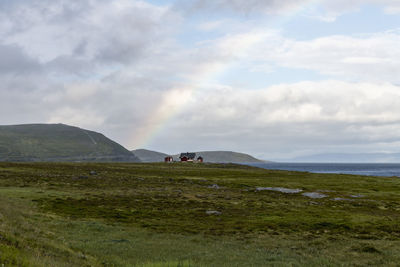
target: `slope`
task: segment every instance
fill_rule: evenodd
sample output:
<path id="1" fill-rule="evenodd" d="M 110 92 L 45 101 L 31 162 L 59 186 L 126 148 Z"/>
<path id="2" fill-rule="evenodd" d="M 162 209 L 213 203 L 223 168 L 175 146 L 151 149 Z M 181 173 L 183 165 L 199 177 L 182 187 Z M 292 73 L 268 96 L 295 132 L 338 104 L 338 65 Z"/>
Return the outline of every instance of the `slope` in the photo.
<path id="1" fill-rule="evenodd" d="M 112 162 L 116 161 L 129 162 L 137 162 L 140 160 L 129 151 L 120 145 L 99 133 L 75 127 L 62 124 L 26 124 L 22 125 L 0 126 L 0 161 L 96 161 L 103 161 Z"/>
<path id="2" fill-rule="evenodd" d="M 167 154 L 159 152 L 149 150 L 145 149 L 137 149 L 132 151 L 142 162 L 163 162 L 165 157 L 168 156 Z"/>
<path id="3" fill-rule="evenodd" d="M 201 152 L 196 152 L 196 157 L 200 156 L 203 157 L 203 158 L 205 162 L 216 163 L 261 163 L 265 161 L 263 161 L 253 157 L 253 156 L 243 153 L 236 152 L 230 151 L 199 151 Z"/>

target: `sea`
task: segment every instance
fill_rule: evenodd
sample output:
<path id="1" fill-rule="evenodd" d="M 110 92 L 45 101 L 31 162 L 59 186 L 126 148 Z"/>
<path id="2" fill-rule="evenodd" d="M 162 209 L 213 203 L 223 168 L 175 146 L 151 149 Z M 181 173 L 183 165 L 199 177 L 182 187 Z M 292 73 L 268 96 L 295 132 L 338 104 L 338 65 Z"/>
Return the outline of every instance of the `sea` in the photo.
<path id="1" fill-rule="evenodd" d="M 360 175 L 373 176 L 400 177 L 400 164 L 394 163 L 253 163 L 249 165 L 267 169 L 297 171 L 316 173 L 324 173 L 345 174 Z"/>

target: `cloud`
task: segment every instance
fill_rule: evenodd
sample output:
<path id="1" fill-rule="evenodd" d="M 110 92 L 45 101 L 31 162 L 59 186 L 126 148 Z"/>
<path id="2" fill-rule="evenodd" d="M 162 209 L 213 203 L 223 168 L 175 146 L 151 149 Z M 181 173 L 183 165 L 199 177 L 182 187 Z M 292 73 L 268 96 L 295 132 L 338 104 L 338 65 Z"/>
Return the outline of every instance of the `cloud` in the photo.
<path id="1" fill-rule="evenodd" d="M 100 0 L 69 1 L 63 0 L 20 0 L 1 3 L 0 17 L 0 107 L 7 118 L 2 118 L 2 123 L 9 124 L 27 122 L 63 122 L 108 132 L 112 129 L 120 128 L 112 133 L 121 142 L 120 135 L 115 133 L 124 131 L 132 133 L 134 128 L 141 124 L 145 114 L 152 111 L 152 106 L 160 102 L 164 91 L 168 91 L 174 84 L 169 79 L 180 69 L 191 69 L 187 63 L 168 51 L 178 48 L 173 39 L 174 32 L 181 22 L 180 15 L 165 7 L 152 5 L 143 1 L 115 0 L 110 1 Z"/>
<path id="2" fill-rule="evenodd" d="M 201 11 L 205 10 L 208 12 L 220 12 L 229 11 L 244 14 L 255 12 L 260 12 L 270 14 L 280 14 L 292 11 L 300 7 L 305 4 L 312 2 L 312 0 L 282 0 L 278 1 L 274 0 L 194 0 L 190 1 L 178 1 L 179 4 L 184 6 L 190 10 L 195 11 Z"/>
<path id="3" fill-rule="evenodd" d="M 13 5 L 0 14 L 0 18 L 4 25 L 0 30 L 0 40 L 7 44 L 14 44 L 23 48 L 30 56 L 38 58 L 42 63 L 56 62 L 62 60 L 90 61 L 94 64 L 128 64 L 140 59 L 152 50 L 153 45 L 157 46 L 159 41 L 163 41 L 171 29 L 168 24 L 180 19 L 166 8 L 154 6 L 141 1 L 115 0 L 110 1 L 98 0 L 91 1 L 87 0 L 77 2 L 61 0 L 51 1 L 34 1 L 25 1 L 17 6 Z"/>
<path id="4" fill-rule="evenodd" d="M 332 1 L 330 0 L 322 0 L 321 2 L 323 6 L 326 10 L 332 14 L 339 15 L 345 12 L 353 11 L 364 5 L 374 5 L 378 6 L 383 7 L 386 12 L 390 14 L 394 14 L 398 12 L 400 7 L 399 1 L 395 0 L 351 0 L 353 1 L 339 0 Z"/>
<path id="5" fill-rule="evenodd" d="M 400 122 L 400 87 L 386 83 L 381 84 L 367 83 L 350 83 L 331 80 L 322 82 L 303 82 L 292 84 L 285 84 L 273 86 L 262 90 L 245 90 L 233 89 L 228 87 L 216 90 L 212 93 L 204 94 L 201 99 L 196 99 L 192 104 L 201 103 L 197 110 L 202 110 L 201 114 L 193 117 L 205 121 L 207 117 L 211 125 L 221 125 L 225 123 L 229 124 L 246 125 L 250 128 L 263 128 L 265 125 L 279 123 L 313 123 L 332 122 L 355 123 L 388 124 Z M 198 124 L 194 118 L 193 125 Z M 189 121 L 192 116 L 188 116 Z M 213 120 L 218 120 L 217 124 Z"/>
<path id="6" fill-rule="evenodd" d="M 398 14 L 400 11 L 400 4 L 398 0 L 334 0 L 336 1 L 329 0 L 271 0 L 192 0 L 188 1 L 178 1 L 178 6 L 183 7 L 191 12 L 210 12 L 220 14 L 226 14 L 226 12 L 232 12 L 238 14 L 247 15 L 253 13 L 273 15 L 290 15 L 294 12 L 302 12 L 307 16 L 328 22 L 332 22 L 345 13 L 356 11 L 366 5 L 373 5 L 382 7 L 387 14 Z"/>
<path id="7" fill-rule="evenodd" d="M 350 83 L 331 80 L 322 82 L 305 82 L 272 86 L 262 90 L 249 91 L 224 87 L 216 88 L 211 92 L 204 93 L 194 98 L 182 113 L 172 124 L 173 133 L 164 134 L 167 139 L 160 137 L 157 146 L 173 149 L 169 144 L 179 144 L 183 147 L 187 146 L 191 149 L 222 149 L 228 147 L 232 149 L 241 149 L 245 151 L 257 151 L 265 154 L 265 158 L 276 158 L 283 154 L 287 156 L 296 152 L 310 150 L 315 151 L 346 150 L 349 145 L 355 151 L 366 145 L 375 145 L 374 150 L 379 150 L 383 144 L 397 144 L 392 147 L 393 152 L 399 148 L 397 143 L 400 132 L 400 87 L 385 83 Z"/>
<path id="8" fill-rule="evenodd" d="M 34 72 L 39 72 L 42 66 L 34 59 L 30 57 L 19 47 L 15 45 L 4 45 L 0 44 L 0 74 L 8 74 L 12 73 L 18 75 L 26 74 Z"/>
<path id="9" fill-rule="evenodd" d="M 363 81 L 400 83 L 400 78 L 397 71 L 400 67 L 400 36 L 398 32 L 394 31 L 390 31 L 382 33 L 367 34 L 359 36 L 346 36 L 340 35 L 323 37 L 304 41 L 299 41 L 292 39 L 285 38 L 278 34 L 269 36 L 253 50 L 252 59 L 262 65 L 271 64 L 287 68 L 308 69 L 324 75 L 351 81 Z"/>
<path id="10" fill-rule="evenodd" d="M 303 41 L 286 38 L 279 32 L 254 27 L 250 32 L 247 25 L 237 28 L 232 26 L 233 19 L 219 20 L 199 26 L 200 31 L 214 31 L 212 36 L 202 36 L 202 42 L 179 44 L 181 31 L 190 19 L 172 6 L 156 6 L 143 1 L 125 0 L 88 0 L 78 1 L 56 0 L 19 0 L 0 2 L 0 112 L 8 115 L 1 119 L 2 124 L 34 122 L 61 122 L 101 131 L 132 149 L 130 140 L 142 130 L 145 136 L 151 134 L 169 119 L 163 134 L 151 143 L 158 149 L 174 152 L 190 149 L 227 149 L 270 153 L 265 158 L 298 151 L 330 149 L 334 147 L 365 145 L 378 149 L 383 144 L 393 144 L 400 132 L 399 122 L 400 104 L 399 87 L 392 84 L 400 82 L 397 71 L 400 67 L 399 33 L 389 32 L 357 36 L 330 36 Z M 234 64 L 245 66 L 257 71 L 266 70 L 272 75 L 279 67 L 311 70 L 330 77 L 333 81 L 286 84 L 268 87 L 262 90 L 251 90 L 219 84 L 218 75 L 229 71 L 229 67 Z M 256 9 L 269 14 L 281 14 L 300 7 L 308 1 L 217 1 L 193 1 L 199 9 L 219 8 L 235 12 L 252 12 Z M 386 2 L 387 6 L 395 7 L 395 3 Z M 225 28 L 216 34 L 215 28 Z"/>
<path id="11" fill-rule="evenodd" d="M 391 15 L 398 14 L 400 11 L 400 2 L 396 0 L 353 0 L 349 1 L 343 0 L 321 0 L 316 2 L 315 0 L 314 5 L 305 10 L 304 14 L 309 17 L 310 17 L 327 22 L 333 22 L 339 17 L 346 13 L 355 12 L 359 11 L 363 7 L 368 6 L 372 6 L 375 8 L 382 8 L 385 13 Z"/>

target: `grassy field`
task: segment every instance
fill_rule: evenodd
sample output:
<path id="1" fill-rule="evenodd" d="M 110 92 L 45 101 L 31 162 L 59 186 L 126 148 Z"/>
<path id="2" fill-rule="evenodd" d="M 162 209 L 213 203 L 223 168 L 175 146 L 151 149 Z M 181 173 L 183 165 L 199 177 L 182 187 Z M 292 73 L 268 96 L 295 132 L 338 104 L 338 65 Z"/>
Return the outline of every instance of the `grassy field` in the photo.
<path id="1" fill-rule="evenodd" d="M 398 266 L 400 259 L 400 179 L 396 178 L 325 174 L 265 170 L 247 166 L 224 164 L 168 164 L 142 163 L 122 164 L 0 163 L 0 263 L 6 266 L 360 266 L 370 265 Z M 286 193 L 261 189 L 267 187 L 281 187 L 289 189 L 302 189 L 300 193 Z M 325 198 L 309 198 L 302 193 L 313 193 L 324 194 Z"/>

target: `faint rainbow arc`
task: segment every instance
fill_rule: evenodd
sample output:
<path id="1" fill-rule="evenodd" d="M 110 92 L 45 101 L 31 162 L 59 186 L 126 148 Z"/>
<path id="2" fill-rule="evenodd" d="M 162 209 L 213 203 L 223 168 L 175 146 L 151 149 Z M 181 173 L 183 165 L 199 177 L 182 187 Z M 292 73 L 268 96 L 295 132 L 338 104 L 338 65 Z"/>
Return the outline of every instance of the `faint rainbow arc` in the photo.
<path id="1" fill-rule="evenodd" d="M 211 65 L 206 64 L 198 69 L 184 85 L 178 86 L 172 88 L 162 96 L 162 99 L 157 108 L 153 110 L 145 120 L 144 125 L 134 130 L 133 136 L 129 141 L 129 146 L 132 148 L 144 148 L 157 134 L 161 132 L 164 126 L 171 120 L 176 117 L 193 95 L 195 91 L 202 87 L 218 75 L 229 69 L 234 63 L 230 61 Z M 307 4 L 285 16 L 274 21 L 273 25 L 280 25 L 284 24 L 294 17 L 321 2 L 321 0 L 310 0 Z M 256 43 L 260 39 L 256 38 L 240 47 L 235 53 L 244 53 Z M 258 37 L 266 37 L 262 35 Z"/>
<path id="2" fill-rule="evenodd" d="M 164 126 L 180 112 L 191 98 L 196 90 L 202 86 L 207 81 L 211 80 L 216 75 L 225 69 L 225 66 L 216 66 L 205 70 L 199 71 L 198 78 L 192 79 L 184 84 L 179 86 L 172 87 L 162 96 L 162 100 L 157 105 L 159 106 L 149 114 L 145 120 L 144 125 L 138 129 L 135 129 L 135 133 L 130 141 L 130 146 L 136 148 L 144 147 L 161 131 Z"/>

